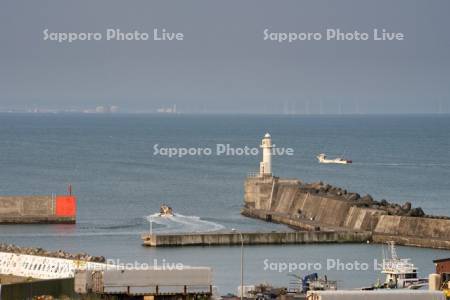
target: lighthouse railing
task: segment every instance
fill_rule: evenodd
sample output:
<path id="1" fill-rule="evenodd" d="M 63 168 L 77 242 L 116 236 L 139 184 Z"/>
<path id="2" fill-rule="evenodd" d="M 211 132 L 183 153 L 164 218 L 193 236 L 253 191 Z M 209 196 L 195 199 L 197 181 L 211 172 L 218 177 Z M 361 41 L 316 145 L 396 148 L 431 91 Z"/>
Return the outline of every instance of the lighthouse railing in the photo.
<path id="1" fill-rule="evenodd" d="M 272 178 L 272 174 L 263 174 L 263 175 L 258 172 L 250 172 L 247 174 L 247 178 L 256 179 L 263 180 L 261 181 L 267 182 L 271 182 L 273 177 Z"/>

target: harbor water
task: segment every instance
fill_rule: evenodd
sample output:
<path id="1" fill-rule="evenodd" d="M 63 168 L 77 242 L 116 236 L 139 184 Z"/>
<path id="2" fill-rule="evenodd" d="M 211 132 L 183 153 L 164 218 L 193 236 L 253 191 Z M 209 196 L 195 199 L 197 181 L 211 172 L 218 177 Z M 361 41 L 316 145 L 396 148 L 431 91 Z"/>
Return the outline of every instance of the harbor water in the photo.
<path id="1" fill-rule="evenodd" d="M 78 199 L 77 225 L 0 225 L 0 242 L 74 252 L 82 251 L 125 262 L 137 262 L 161 265 L 179 263 L 214 267 L 214 283 L 221 293 L 234 292 L 239 284 L 240 260 L 240 247 L 211 247 L 149 248 L 141 246 L 140 234 L 149 231 L 151 219 L 153 232 L 229 230 L 235 228 L 242 231 L 287 230 L 285 226 L 245 218 L 239 214 L 243 201 L 243 183 L 247 174 L 258 170 L 261 155 L 239 155 L 237 148 L 258 148 L 263 135 L 268 131 L 277 147 L 292 148 L 293 156 L 282 153 L 273 157 L 273 171 L 277 176 L 296 178 L 310 182 L 319 180 L 363 194 L 369 193 L 377 200 L 385 199 L 401 203 L 408 201 L 430 214 L 450 215 L 448 200 L 450 193 L 450 115 L 306 116 L 196 115 L 66 114 L 0 114 L 0 195 L 64 194 L 69 183 Z M 337 280 L 340 287 L 368 286 L 383 276 L 374 266 L 382 257 L 382 245 L 361 244 L 357 245 L 315 245 L 251 246 L 245 247 L 245 285 L 266 282 L 287 286 L 293 279 L 289 274 L 304 275 L 315 272 Z M 422 277 L 433 271 L 433 259 L 450 256 L 450 251 L 398 247 L 399 256 L 412 258 Z M 350 165 L 318 165 L 315 156 L 320 153 L 336 156 L 343 155 L 354 162 Z M 168 148 L 194 148 L 195 155 L 170 157 L 160 150 Z M 162 202 L 174 208 L 175 217 L 163 219 L 156 215 Z M 367 270 L 355 269 L 361 262 L 368 265 Z M 283 269 L 286 264 L 291 266 L 291 272 Z"/>

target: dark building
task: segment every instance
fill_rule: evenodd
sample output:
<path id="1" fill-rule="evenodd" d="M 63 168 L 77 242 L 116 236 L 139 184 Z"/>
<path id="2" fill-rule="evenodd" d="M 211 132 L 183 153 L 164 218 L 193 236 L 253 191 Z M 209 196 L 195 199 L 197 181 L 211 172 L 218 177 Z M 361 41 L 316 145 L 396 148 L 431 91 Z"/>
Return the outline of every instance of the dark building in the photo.
<path id="1" fill-rule="evenodd" d="M 446 259 L 441 259 L 433 260 L 434 263 L 436 267 L 436 273 L 441 275 L 442 277 L 442 282 L 446 282 L 450 280 L 450 258 L 444 258 Z"/>

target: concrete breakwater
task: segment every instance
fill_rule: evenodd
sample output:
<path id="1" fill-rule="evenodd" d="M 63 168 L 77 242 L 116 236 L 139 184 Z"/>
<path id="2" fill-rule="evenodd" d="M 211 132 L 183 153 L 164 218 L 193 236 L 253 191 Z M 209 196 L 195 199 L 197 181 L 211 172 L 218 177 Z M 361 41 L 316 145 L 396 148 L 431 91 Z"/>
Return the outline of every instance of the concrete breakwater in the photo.
<path id="1" fill-rule="evenodd" d="M 296 232 L 246 232 L 240 233 L 234 232 L 193 233 L 179 234 L 146 234 L 142 235 L 143 245 L 147 246 L 158 247 L 163 246 L 167 247 L 180 246 L 192 246 L 237 245 L 241 245 L 241 235 L 242 233 L 242 242 L 246 245 L 283 244 L 300 244 L 323 243 L 358 243 L 365 242 L 370 239 L 370 232 L 354 232 L 348 231 L 344 232 L 330 231 L 298 231 Z"/>
<path id="2" fill-rule="evenodd" d="M 61 195 L 55 196 L 49 195 L 47 196 L 0 196 L 0 224 L 16 224 L 39 223 L 76 223 L 76 197 L 71 195 Z"/>
<path id="3" fill-rule="evenodd" d="M 51 251 L 40 248 L 32 247 L 20 247 L 9 244 L 0 244 L 0 283 L 4 284 L 7 283 L 27 281 L 31 278 L 36 279 L 49 279 L 68 278 L 73 277 L 76 269 L 89 269 L 91 270 L 104 269 L 108 266 L 105 263 L 105 257 L 101 256 L 93 256 L 86 253 L 69 253 L 63 250 Z"/>
<path id="4" fill-rule="evenodd" d="M 84 252 L 78 253 L 70 253 L 62 250 L 52 251 L 46 250 L 42 248 L 34 247 L 21 247 L 14 245 L 10 244 L 6 244 L 0 243 L 0 252 L 12 253 L 15 254 L 23 254 L 28 255 L 49 257 L 65 259 L 84 261 L 103 263 L 107 262 L 106 261 L 105 257 L 101 256 L 93 256 L 88 254 Z"/>
<path id="5" fill-rule="evenodd" d="M 413 208 L 409 202 L 402 205 L 389 203 L 385 200 L 375 201 L 369 195 L 362 197 L 355 193 L 350 193 L 343 189 L 333 187 L 324 183 L 307 184 L 295 179 L 285 179 L 269 176 L 260 176 L 256 177 L 248 177 L 245 183 L 244 207 L 241 213 L 247 216 L 285 224 L 297 229 L 310 230 L 359 231 L 370 232 L 373 240 L 378 243 L 393 240 L 402 245 L 450 249 L 450 219 L 446 217 L 438 217 L 428 216 L 419 208 Z"/>
<path id="6" fill-rule="evenodd" d="M 0 280 L 6 275 L 7 277 L 12 276 L 20 278 L 47 279 L 69 278 L 74 277 L 75 271 L 79 269 L 84 270 L 101 270 L 114 267 L 103 263 L 91 262 L 69 259 L 30 255 L 4 252 L 0 252 Z"/>

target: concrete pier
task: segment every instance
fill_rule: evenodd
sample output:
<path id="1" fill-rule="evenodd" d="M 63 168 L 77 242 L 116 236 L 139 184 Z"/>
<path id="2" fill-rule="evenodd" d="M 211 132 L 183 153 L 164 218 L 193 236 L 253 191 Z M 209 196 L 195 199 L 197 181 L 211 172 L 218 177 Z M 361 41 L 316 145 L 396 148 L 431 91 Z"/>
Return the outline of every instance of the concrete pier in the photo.
<path id="1" fill-rule="evenodd" d="M 287 225 L 297 230 L 328 231 L 371 232 L 373 242 L 382 243 L 389 241 L 394 241 L 400 245 L 446 249 L 450 249 L 450 219 L 446 217 L 417 216 L 405 215 L 402 207 L 397 205 L 398 211 L 397 215 L 383 208 L 381 203 L 370 205 L 361 200 L 351 200 L 355 193 L 339 190 L 340 195 L 333 195 L 328 192 L 323 191 L 325 184 L 317 184 L 318 188 L 312 188 L 313 184 L 307 184 L 295 179 L 286 179 L 275 177 L 248 177 L 245 182 L 244 207 L 241 212 L 245 216 Z"/>
<path id="2" fill-rule="evenodd" d="M 41 223 L 67 223 L 72 224 L 76 222 L 76 197 L 71 195 L 45 195 L 41 196 L 0 196 L 0 224 L 18 224 Z"/>
<path id="3" fill-rule="evenodd" d="M 370 240 L 370 233 L 362 231 L 358 232 L 320 231 L 299 231 L 295 232 L 242 232 L 243 244 L 248 245 L 287 244 L 300 244 L 323 243 L 360 243 Z M 165 247 L 188 246 L 200 246 L 241 245 L 241 234 L 236 232 L 214 232 L 210 233 L 191 233 L 169 234 L 142 234 L 143 245 L 147 246 L 156 247 L 165 246 Z"/>

